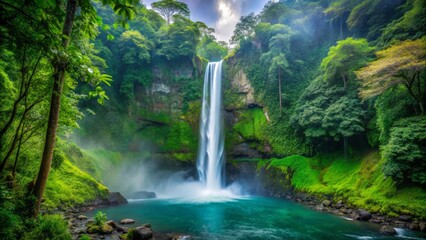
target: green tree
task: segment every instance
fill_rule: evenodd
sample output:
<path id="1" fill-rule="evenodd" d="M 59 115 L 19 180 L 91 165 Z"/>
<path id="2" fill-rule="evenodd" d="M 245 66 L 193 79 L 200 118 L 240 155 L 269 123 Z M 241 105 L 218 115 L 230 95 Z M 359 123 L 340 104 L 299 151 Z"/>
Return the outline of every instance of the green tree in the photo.
<path id="1" fill-rule="evenodd" d="M 42 199 L 47 180 L 50 170 L 58 125 L 61 102 L 61 98 L 66 77 L 67 71 L 74 58 L 78 58 L 73 51 L 76 48 L 69 48 L 71 40 L 73 39 L 72 33 L 73 29 L 78 33 L 84 34 L 89 37 L 95 36 L 96 32 L 91 23 L 96 22 L 96 11 L 90 1 L 67 0 L 64 18 L 62 22 L 62 30 L 56 29 L 56 31 L 62 32 L 61 42 L 52 47 L 56 48 L 57 54 L 52 58 L 53 77 L 53 86 L 51 95 L 49 115 L 44 149 L 38 175 L 33 189 L 33 193 L 36 197 L 35 216 L 37 216 L 39 212 Z M 133 5 L 138 4 L 133 0 L 121 1 L 107 0 L 103 0 L 102 3 L 111 5 L 117 13 L 127 19 L 131 17 L 134 10 Z M 76 21 L 77 8 L 79 11 L 81 22 Z M 99 80 L 103 81 L 107 80 L 98 74 Z M 81 24 L 76 25 L 77 22 Z"/>
<path id="2" fill-rule="evenodd" d="M 169 60 L 174 59 L 181 57 L 187 57 L 192 58 L 196 53 L 196 48 L 200 39 L 201 33 L 198 24 L 193 22 L 189 19 L 179 15 L 174 15 L 174 21 L 164 32 L 160 32 L 159 47 L 156 54 L 164 56 Z"/>
<path id="3" fill-rule="evenodd" d="M 162 1 L 155 2 L 151 4 L 153 9 L 157 11 L 166 19 L 167 23 L 167 25 L 170 25 L 172 18 L 175 14 L 179 14 L 184 16 L 189 17 L 190 13 L 188 6 L 185 3 L 174 0 L 160 0 Z"/>
<path id="4" fill-rule="evenodd" d="M 404 118 L 394 124 L 391 130 L 389 143 L 383 148 L 383 156 L 386 160 L 385 164 L 383 167 L 383 171 L 385 175 L 390 176 L 400 183 L 408 182 L 426 185 L 426 124 L 426 118 L 422 117 L 412 117 L 410 118 Z"/>
<path id="5" fill-rule="evenodd" d="M 258 22 L 258 18 L 254 13 L 250 13 L 249 15 L 243 16 L 240 17 L 240 21 L 237 23 L 233 32 L 233 35 L 230 40 L 231 44 L 237 44 L 241 42 L 239 41 L 246 40 L 254 35 L 254 29 Z"/>
<path id="6" fill-rule="evenodd" d="M 321 64 L 321 70 L 324 74 L 324 78 L 328 80 L 336 83 L 341 80 L 343 83 L 343 87 L 346 88 L 348 84 L 348 81 L 355 79 L 355 75 L 354 71 L 366 65 L 371 59 L 370 57 L 372 53 L 373 48 L 369 46 L 367 41 L 364 39 L 358 39 L 348 38 L 344 40 L 338 41 L 336 46 L 331 47 L 326 58 L 324 58 Z"/>

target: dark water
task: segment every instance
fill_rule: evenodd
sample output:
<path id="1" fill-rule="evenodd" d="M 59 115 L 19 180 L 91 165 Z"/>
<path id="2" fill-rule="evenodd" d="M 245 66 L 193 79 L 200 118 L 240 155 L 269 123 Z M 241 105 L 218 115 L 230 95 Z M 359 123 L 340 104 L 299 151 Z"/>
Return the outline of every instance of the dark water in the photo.
<path id="1" fill-rule="evenodd" d="M 325 239 L 329 240 L 342 239 L 422 239 L 418 233 L 407 230 L 398 230 L 401 236 L 395 237 L 384 237 L 379 234 L 380 225 L 356 221 L 350 221 L 338 216 L 314 211 L 296 203 L 280 199 L 260 197 L 251 197 L 236 199 L 218 199 L 212 202 L 200 200 L 160 199 L 136 201 L 122 206 L 106 208 L 99 210 L 107 213 L 108 218 L 118 221 L 123 218 L 131 218 L 137 220 L 136 225 L 150 222 L 155 232 L 173 232 L 191 235 L 191 239 L 312 239 Z M 88 214 L 93 217 L 95 211 Z"/>

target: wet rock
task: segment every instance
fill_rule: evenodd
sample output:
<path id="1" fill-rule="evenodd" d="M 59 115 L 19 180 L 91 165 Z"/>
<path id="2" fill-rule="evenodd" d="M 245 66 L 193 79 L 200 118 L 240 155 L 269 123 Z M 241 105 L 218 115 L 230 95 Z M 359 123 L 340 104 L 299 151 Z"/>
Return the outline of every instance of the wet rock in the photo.
<path id="1" fill-rule="evenodd" d="M 419 230 L 422 231 L 426 231 L 426 223 L 422 222 L 420 222 L 419 225 Z"/>
<path id="2" fill-rule="evenodd" d="M 254 158 L 258 158 L 262 156 L 254 149 L 250 148 L 250 145 L 247 143 L 245 142 L 237 145 L 236 145 L 232 148 L 231 155 L 234 157 L 239 157 Z"/>
<path id="3" fill-rule="evenodd" d="M 392 227 L 388 225 L 383 225 L 380 230 L 380 233 L 384 235 L 394 236 L 398 234 L 397 233 L 396 230 Z"/>
<path id="4" fill-rule="evenodd" d="M 358 211 L 360 219 L 360 220 L 367 221 L 371 219 L 372 217 L 371 213 L 363 209 L 359 209 Z"/>
<path id="5" fill-rule="evenodd" d="M 360 215 L 358 212 L 352 212 L 350 215 L 352 219 L 357 220 L 361 220 Z"/>
<path id="6" fill-rule="evenodd" d="M 416 222 L 414 222 L 410 224 L 409 227 L 410 230 L 420 230 L 419 224 Z"/>
<path id="7" fill-rule="evenodd" d="M 87 220 L 88 218 L 88 217 L 84 215 L 80 215 L 76 218 L 79 220 Z"/>
<path id="8" fill-rule="evenodd" d="M 333 206 L 337 209 L 339 209 L 343 207 L 343 204 L 339 203 L 337 203 Z"/>
<path id="9" fill-rule="evenodd" d="M 156 198 L 156 194 L 155 192 L 143 191 L 137 191 L 139 192 L 135 192 L 129 195 L 128 198 L 133 199 L 147 199 Z"/>
<path id="10" fill-rule="evenodd" d="M 321 204 L 322 205 L 317 205 L 315 208 L 315 210 L 319 211 L 323 211 L 324 210 L 324 206 Z"/>
<path id="11" fill-rule="evenodd" d="M 140 226 L 128 232 L 128 239 L 131 240 L 147 240 L 152 239 L 153 235 L 153 232 L 151 228 L 151 225 L 147 224 Z"/>
<path id="12" fill-rule="evenodd" d="M 412 217 L 409 215 L 401 215 L 397 218 L 401 221 L 403 221 L 407 222 L 412 220 Z"/>
<path id="13" fill-rule="evenodd" d="M 110 226 L 114 229 L 117 229 L 118 225 L 112 220 L 110 220 L 104 223 Z"/>
<path id="14" fill-rule="evenodd" d="M 135 220 L 131 219 L 122 219 L 121 221 L 120 219 L 120 224 L 131 224 L 135 223 Z"/>
<path id="15" fill-rule="evenodd" d="M 324 200 L 323 202 L 322 200 L 322 205 L 326 207 L 330 207 L 331 203 L 332 202 L 328 200 Z"/>
<path id="16" fill-rule="evenodd" d="M 121 226 L 118 226 L 117 229 L 118 232 L 128 233 L 129 232 L 129 228 Z"/>
<path id="17" fill-rule="evenodd" d="M 109 199 L 108 198 L 108 203 L 111 205 L 117 205 L 126 204 L 129 202 L 118 192 L 110 192 Z"/>

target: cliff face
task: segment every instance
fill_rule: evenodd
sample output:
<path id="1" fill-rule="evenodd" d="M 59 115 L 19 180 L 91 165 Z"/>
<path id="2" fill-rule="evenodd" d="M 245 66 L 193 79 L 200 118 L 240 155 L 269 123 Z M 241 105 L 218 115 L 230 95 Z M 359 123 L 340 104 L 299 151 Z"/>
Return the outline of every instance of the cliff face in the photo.
<path id="1" fill-rule="evenodd" d="M 268 111 L 260 101 L 256 92 L 242 67 L 239 66 L 233 58 L 227 61 L 225 73 L 224 89 L 224 101 L 226 132 L 226 148 L 227 154 L 229 159 L 244 158 L 258 158 L 268 156 L 271 152 L 271 148 L 265 136 L 265 129 L 269 122 Z"/>

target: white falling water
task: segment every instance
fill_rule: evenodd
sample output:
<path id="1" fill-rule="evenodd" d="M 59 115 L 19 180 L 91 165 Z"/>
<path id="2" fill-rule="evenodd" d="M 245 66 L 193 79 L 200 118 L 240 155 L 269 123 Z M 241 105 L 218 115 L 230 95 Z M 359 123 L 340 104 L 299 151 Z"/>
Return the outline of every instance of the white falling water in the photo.
<path id="1" fill-rule="evenodd" d="M 218 62 L 212 62 L 207 65 L 204 80 L 202 109 L 200 123 L 200 139 L 197 163 L 197 168 L 200 180 L 205 187 L 207 191 L 214 192 L 220 191 L 224 186 L 224 146 L 223 125 L 222 102 L 222 61 Z"/>

